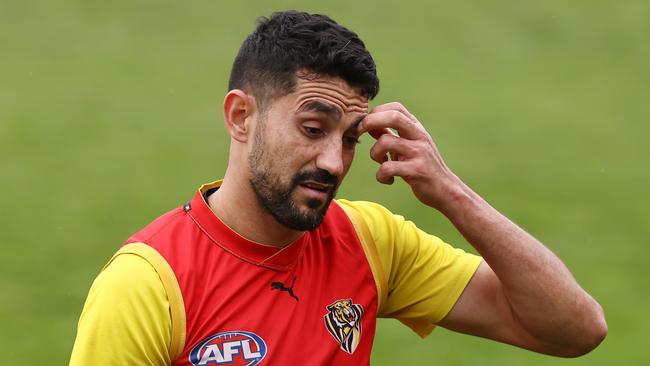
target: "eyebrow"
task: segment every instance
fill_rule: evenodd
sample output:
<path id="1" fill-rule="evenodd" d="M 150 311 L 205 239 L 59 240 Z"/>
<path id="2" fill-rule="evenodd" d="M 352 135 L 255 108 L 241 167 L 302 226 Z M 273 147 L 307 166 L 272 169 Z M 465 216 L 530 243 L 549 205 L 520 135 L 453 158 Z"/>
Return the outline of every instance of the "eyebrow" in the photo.
<path id="1" fill-rule="evenodd" d="M 330 104 L 324 103 L 320 101 L 314 100 L 316 101 L 311 101 L 306 103 L 299 107 L 298 111 L 310 111 L 324 114 L 331 118 L 335 119 L 337 121 L 341 119 L 342 115 L 340 110 L 334 106 Z"/>

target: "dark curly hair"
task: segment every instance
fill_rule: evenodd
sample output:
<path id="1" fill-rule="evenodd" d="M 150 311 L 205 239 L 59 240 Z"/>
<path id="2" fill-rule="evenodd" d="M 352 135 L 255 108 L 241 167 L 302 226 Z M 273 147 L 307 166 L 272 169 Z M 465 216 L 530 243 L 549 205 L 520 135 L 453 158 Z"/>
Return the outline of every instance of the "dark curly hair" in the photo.
<path id="1" fill-rule="evenodd" d="M 304 71 L 313 76 L 332 76 L 341 78 L 367 98 L 372 99 L 378 94 L 379 86 L 374 60 L 357 34 L 340 25 L 330 18 L 324 15 L 294 11 L 274 12 L 270 18 L 260 18 L 256 29 L 243 43 L 233 65 L 228 86 L 229 90 L 238 89 L 246 90 L 255 96 L 260 109 L 264 110 L 270 100 L 289 94 L 295 89 L 297 72 Z"/>

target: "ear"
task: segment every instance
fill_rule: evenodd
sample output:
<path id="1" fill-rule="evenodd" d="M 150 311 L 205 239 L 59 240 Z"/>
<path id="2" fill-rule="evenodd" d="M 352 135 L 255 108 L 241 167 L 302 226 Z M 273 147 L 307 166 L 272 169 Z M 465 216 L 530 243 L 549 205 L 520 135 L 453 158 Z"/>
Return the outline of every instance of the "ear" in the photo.
<path id="1" fill-rule="evenodd" d="M 254 98 L 250 95 L 239 89 L 229 90 L 224 99 L 223 106 L 224 121 L 227 129 L 232 138 L 243 143 L 247 141 L 249 133 L 251 129 L 251 117 L 256 113 L 256 104 Z"/>

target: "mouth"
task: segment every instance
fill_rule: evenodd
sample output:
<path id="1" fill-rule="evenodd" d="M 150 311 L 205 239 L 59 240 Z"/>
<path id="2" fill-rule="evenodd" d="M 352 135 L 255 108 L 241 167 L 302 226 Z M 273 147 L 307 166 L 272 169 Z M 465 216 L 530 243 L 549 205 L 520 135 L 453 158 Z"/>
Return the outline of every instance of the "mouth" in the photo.
<path id="1" fill-rule="evenodd" d="M 301 190 L 308 200 L 308 205 L 312 208 L 321 207 L 319 206 L 330 199 L 332 193 L 336 186 L 330 184 L 326 184 L 315 181 L 308 180 L 310 181 L 304 181 L 299 184 Z"/>
<path id="2" fill-rule="evenodd" d="M 302 186 L 309 189 L 324 193 L 326 193 L 332 190 L 333 189 L 333 185 L 329 184 L 324 184 L 316 181 L 308 180 L 310 181 L 305 181 L 299 184 Z"/>

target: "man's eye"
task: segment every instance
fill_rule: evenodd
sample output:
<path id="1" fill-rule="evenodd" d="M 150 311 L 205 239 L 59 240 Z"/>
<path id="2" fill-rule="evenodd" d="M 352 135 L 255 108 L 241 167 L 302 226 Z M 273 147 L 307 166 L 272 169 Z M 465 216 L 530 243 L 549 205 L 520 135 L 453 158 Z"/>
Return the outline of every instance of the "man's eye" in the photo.
<path id="1" fill-rule="evenodd" d="M 313 127 L 305 126 L 303 126 L 305 132 L 308 136 L 313 137 L 317 137 L 321 135 L 322 135 L 323 131 L 321 129 Z"/>
<path id="2" fill-rule="evenodd" d="M 348 147 L 354 147 L 361 142 L 360 141 L 358 138 L 351 136 L 344 136 L 343 139 L 344 144 Z"/>

